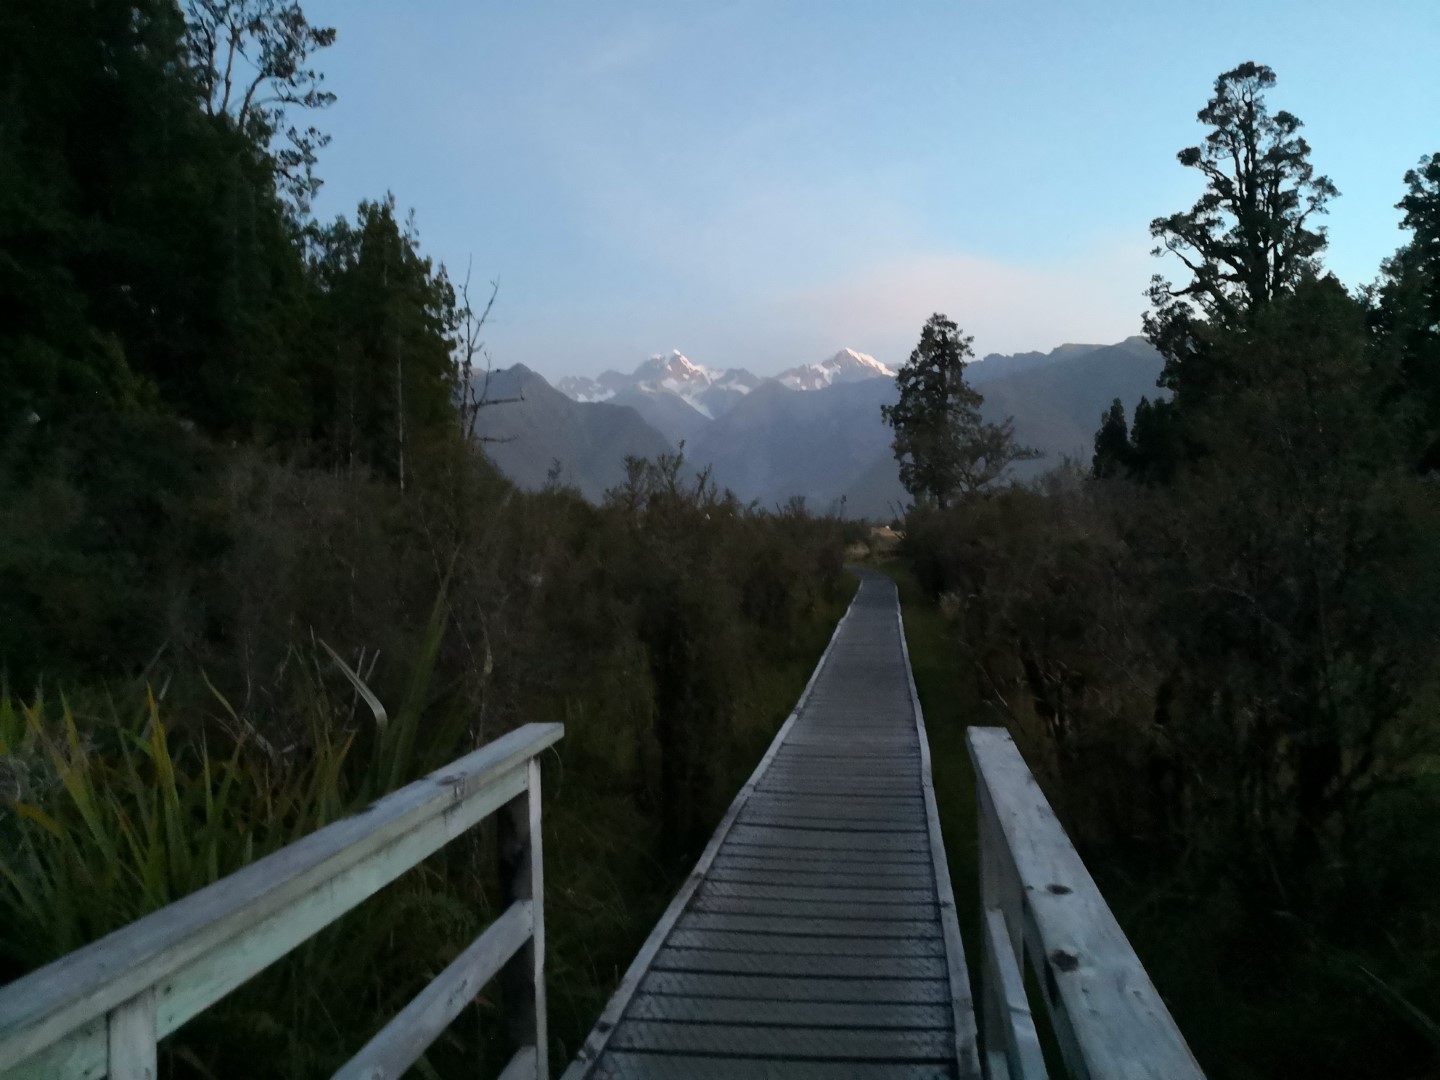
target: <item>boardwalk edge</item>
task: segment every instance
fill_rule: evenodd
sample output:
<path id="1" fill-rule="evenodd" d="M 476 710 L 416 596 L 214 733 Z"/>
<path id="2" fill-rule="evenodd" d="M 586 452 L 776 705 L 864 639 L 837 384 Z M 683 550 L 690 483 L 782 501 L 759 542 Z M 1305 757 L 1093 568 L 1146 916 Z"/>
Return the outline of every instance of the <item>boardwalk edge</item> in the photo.
<path id="1" fill-rule="evenodd" d="M 896 617 L 906 675 L 919 742 L 923 793 L 950 985 L 957 1069 L 960 1080 L 980 1080 L 982 1074 L 979 1063 L 977 1030 L 971 985 L 958 923 L 958 918 L 934 792 L 928 736 L 915 682 L 906 638 L 903 609 L 896 586 Z"/>
<path id="2" fill-rule="evenodd" d="M 806 704 L 860 595 L 859 588 L 839 621 L 798 700 L 750 777 L 738 792 L 693 869 L 643 944 L 577 1055 L 562 1075 L 561 1080 L 583 1080 L 603 1053 L 656 954 L 685 910 L 750 796 L 765 774 Z"/>

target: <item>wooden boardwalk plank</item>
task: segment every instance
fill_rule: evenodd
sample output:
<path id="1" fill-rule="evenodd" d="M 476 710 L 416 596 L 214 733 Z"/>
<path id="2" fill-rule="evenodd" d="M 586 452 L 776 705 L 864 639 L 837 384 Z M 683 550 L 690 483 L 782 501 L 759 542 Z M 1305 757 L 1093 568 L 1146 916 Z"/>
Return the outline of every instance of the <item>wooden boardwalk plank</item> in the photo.
<path id="1" fill-rule="evenodd" d="M 627 1015 L 627 1020 L 737 1024 L 751 1026 L 840 1027 L 891 1028 L 927 1030 L 945 1029 L 949 1022 L 948 1010 L 943 1004 L 904 1004 L 864 1002 L 857 1003 L 695 998 L 682 996 L 641 994 L 636 997 Z"/>
<path id="2" fill-rule="evenodd" d="M 828 816 L 863 816 L 888 813 L 898 813 L 924 815 L 924 802 L 918 798 L 869 798 L 857 800 L 836 795 L 817 797 L 807 796 L 797 793 L 776 791 L 763 793 L 757 792 L 747 804 L 745 810 L 796 810 Z"/>
<path id="3" fill-rule="evenodd" d="M 626 1020 L 616 1030 L 611 1043 L 615 1048 L 710 1054 L 726 1054 L 797 1058 L 807 1060 L 945 1062 L 951 1051 L 952 1036 L 947 1030 L 919 1031 L 896 1029 L 776 1028 L 689 1023 L 668 1023 Z"/>
<path id="4" fill-rule="evenodd" d="M 724 897 L 766 899 L 820 903 L 933 904 L 935 900 L 935 891 L 927 887 L 905 890 L 865 888 L 854 885 L 840 886 L 799 886 L 791 884 L 762 884 L 725 882 L 708 878 L 698 894 L 703 897 L 716 898 Z M 817 913 L 823 913 L 823 909 L 816 908 Z"/>
<path id="5" fill-rule="evenodd" d="M 726 844 L 724 852 L 729 855 L 785 861 L 798 866 L 805 863 L 832 864 L 838 861 L 854 863 L 857 854 L 852 850 L 843 850 L 836 847 L 824 848 L 812 848 L 764 843 Z M 925 850 L 893 850 L 877 849 L 864 851 L 863 862 L 877 866 L 921 866 L 928 867 L 932 865 L 930 853 Z"/>
<path id="6" fill-rule="evenodd" d="M 790 935 L 782 934 L 685 929 L 676 929 L 667 940 L 667 944 L 677 948 L 693 948 L 725 951 L 864 956 L 921 956 L 942 957 L 944 953 L 943 941 L 938 938 L 875 938 L 855 936 Z"/>
<path id="7" fill-rule="evenodd" d="M 969 990 L 948 883 L 936 878 L 944 862 L 929 779 L 929 760 L 904 650 L 894 586 L 868 572 L 798 706 L 727 814 L 692 875 L 652 934 L 564 1080 L 741 1077 L 977 1080 Z"/>
<path id="8" fill-rule="evenodd" d="M 831 820 L 872 820 L 888 816 L 898 816 L 913 820 L 925 821 L 924 807 L 888 798 L 859 798 L 837 789 L 823 797 L 807 797 L 807 793 L 796 791 L 793 786 L 783 790 L 758 792 L 753 804 L 745 807 L 741 814 L 799 814 Z"/>
<path id="9" fill-rule="evenodd" d="M 921 875 L 926 882 L 932 880 L 932 871 L 927 861 L 874 861 L 856 862 L 845 857 L 812 859 L 801 859 L 759 854 L 726 854 L 716 859 L 711 872 L 718 873 L 729 870 L 777 871 L 782 874 L 833 876 L 861 879 L 902 880 L 909 875 Z"/>
<path id="10" fill-rule="evenodd" d="M 925 831 L 928 825 L 923 815 L 883 808 L 874 809 L 867 813 L 861 807 L 848 814 L 831 815 L 807 812 L 799 808 L 772 809 L 763 807 L 752 810 L 748 807 L 739 815 L 744 820 L 737 824 L 765 827 L 812 829 L 818 831 L 879 831 L 908 832 Z M 891 822 L 890 829 L 875 828 Z M 801 824 L 807 820 L 812 824 Z"/>
<path id="11" fill-rule="evenodd" d="M 763 914 L 790 917 L 820 916 L 829 919 L 844 919 L 874 921 L 891 919 L 916 920 L 938 919 L 936 902 L 876 903 L 853 901 L 821 902 L 761 898 L 718 896 L 701 894 L 692 901 L 691 910 L 697 912 L 740 914 Z"/>
<path id="12" fill-rule="evenodd" d="M 858 919 L 822 917 L 812 914 L 796 917 L 752 913 L 708 912 L 691 910 L 677 924 L 685 928 L 731 930 L 745 932 L 903 938 L 942 937 L 937 921 L 929 917 L 909 920 L 900 918 Z"/>
<path id="13" fill-rule="evenodd" d="M 640 986 L 641 992 L 776 1001 L 846 1001 L 851 1002 L 948 1004 L 950 999 L 948 983 L 944 979 L 880 980 L 764 976 L 656 971 L 646 977 Z"/>
<path id="14" fill-rule="evenodd" d="M 928 979 L 943 978 L 946 973 L 943 959 L 932 957 L 897 956 L 837 956 L 777 953 L 773 952 L 743 953 L 713 950 L 675 948 L 668 945 L 656 955 L 652 965 L 653 970 L 819 977 L 824 978 L 865 978 Z"/>
<path id="15" fill-rule="evenodd" d="M 908 831 L 869 833 L 840 833 L 823 830 L 797 830 L 738 824 L 730 830 L 735 843 L 756 846 L 820 850 L 877 851 L 891 853 L 905 851 L 929 854 L 929 837 L 924 832 Z"/>
<path id="16" fill-rule="evenodd" d="M 910 832 L 922 832 L 927 828 L 924 817 L 907 818 L 898 816 L 879 817 L 827 818 L 790 813 L 758 812 L 742 812 L 738 819 L 738 824 L 784 829 L 820 830 L 834 832 L 875 832 L 879 833 Z"/>
<path id="17" fill-rule="evenodd" d="M 616 1051 L 605 1058 L 592 1074 L 597 1080 L 773 1080 L 782 1074 L 787 1080 L 942 1080 L 952 1074 L 929 1064 L 911 1065 L 887 1063 L 793 1061 L 779 1063 L 774 1059 L 746 1057 L 725 1057 L 638 1053 L 626 1051 Z"/>
<path id="18" fill-rule="evenodd" d="M 768 866 L 763 868 L 733 867 L 728 863 L 723 866 L 713 866 L 706 879 L 711 882 L 722 882 L 772 884 L 786 884 L 809 887 L 855 887 L 893 889 L 933 888 L 933 878 L 927 869 L 908 874 L 889 867 L 887 873 L 866 872 L 854 867 L 842 867 L 830 872 L 819 872 L 799 870 L 784 865 Z"/>

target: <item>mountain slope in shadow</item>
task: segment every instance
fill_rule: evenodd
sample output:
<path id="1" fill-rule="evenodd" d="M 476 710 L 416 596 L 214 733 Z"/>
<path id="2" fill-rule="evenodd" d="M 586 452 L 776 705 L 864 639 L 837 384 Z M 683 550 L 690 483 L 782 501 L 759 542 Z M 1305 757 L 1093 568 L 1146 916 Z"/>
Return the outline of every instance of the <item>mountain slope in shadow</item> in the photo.
<path id="1" fill-rule="evenodd" d="M 490 401 L 519 397 L 522 401 L 489 405 L 479 410 L 473 434 L 492 440 L 483 444 L 485 453 L 502 472 L 522 488 L 533 490 L 543 487 L 553 466 L 558 463 L 560 484 L 577 487 L 586 498 L 597 501 L 624 478 L 624 457 L 631 455 L 651 458 L 674 450 L 673 445 L 632 407 L 607 403 L 578 403 L 550 386 L 544 378 L 521 364 L 490 373 L 486 396 Z"/>

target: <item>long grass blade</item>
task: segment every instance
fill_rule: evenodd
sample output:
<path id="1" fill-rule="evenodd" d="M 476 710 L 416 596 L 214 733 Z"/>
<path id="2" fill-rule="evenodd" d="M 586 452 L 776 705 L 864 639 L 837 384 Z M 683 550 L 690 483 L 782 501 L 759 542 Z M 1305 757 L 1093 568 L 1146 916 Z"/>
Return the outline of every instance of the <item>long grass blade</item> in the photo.
<path id="1" fill-rule="evenodd" d="M 383 733 L 387 730 L 389 718 L 383 705 L 361 678 L 324 639 L 317 639 L 318 643 L 329 655 L 334 663 L 346 677 L 370 709 L 374 717 L 378 730 Z"/>

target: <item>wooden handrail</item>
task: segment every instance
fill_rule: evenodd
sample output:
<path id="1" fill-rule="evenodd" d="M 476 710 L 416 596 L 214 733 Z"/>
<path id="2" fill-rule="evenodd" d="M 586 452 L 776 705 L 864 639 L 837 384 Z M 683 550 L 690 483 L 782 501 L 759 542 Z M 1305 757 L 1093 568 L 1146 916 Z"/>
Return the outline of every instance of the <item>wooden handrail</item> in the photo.
<path id="1" fill-rule="evenodd" d="M 529 988 L 532 1005 L 512 1028 L 526 1047 L 516 1058 L 536 1063 L 525 1075 L 547 1077 L 544 1016 L 539 754 L 563 736 L 563 724 L 528 724 L 375 802 L 358 814 L 332 824 L 0 989 L 0 1077 L 154 1077 L 156 1042 L 490 814 L 502 809 L 501 858 L 506 898 L 515 901 L 494 925 L 506 928 L 503 941 L 489 930 L 462 956 L 473 960 L 472 975 L 505 965 L 509 983 Z M 369 1077 L 397 1075 L 430 1044 L 427 1039 L 396 1073 L 388 1069 L 399 1058 L 389 1055 Z M 387 1035 L 404 1043 L 392 1022 L 366 1049 Z M 414 1019 L 424 992 L 400 1016 Z M 517 939 L 516 926 L 527 923 L 526 933 Z M 433 1021 L 434 1008 L 419 1011 Z M 451 989 L 469 982 L 452 979 Z"/>
<path id="2" fill-rule="evenodd" d="M 1203 1080 L 1203 1074 L 1169 1012 L 1006 730 L 972 727 L 966 733 L 977 780 L 984 931 L 981 1016 L 987 1077 L 1030 1080 L 1046 1075 L 1020 974 L 1027 955 L 1034 970 L 1069 1076 L 1107 1080 Z"/>

